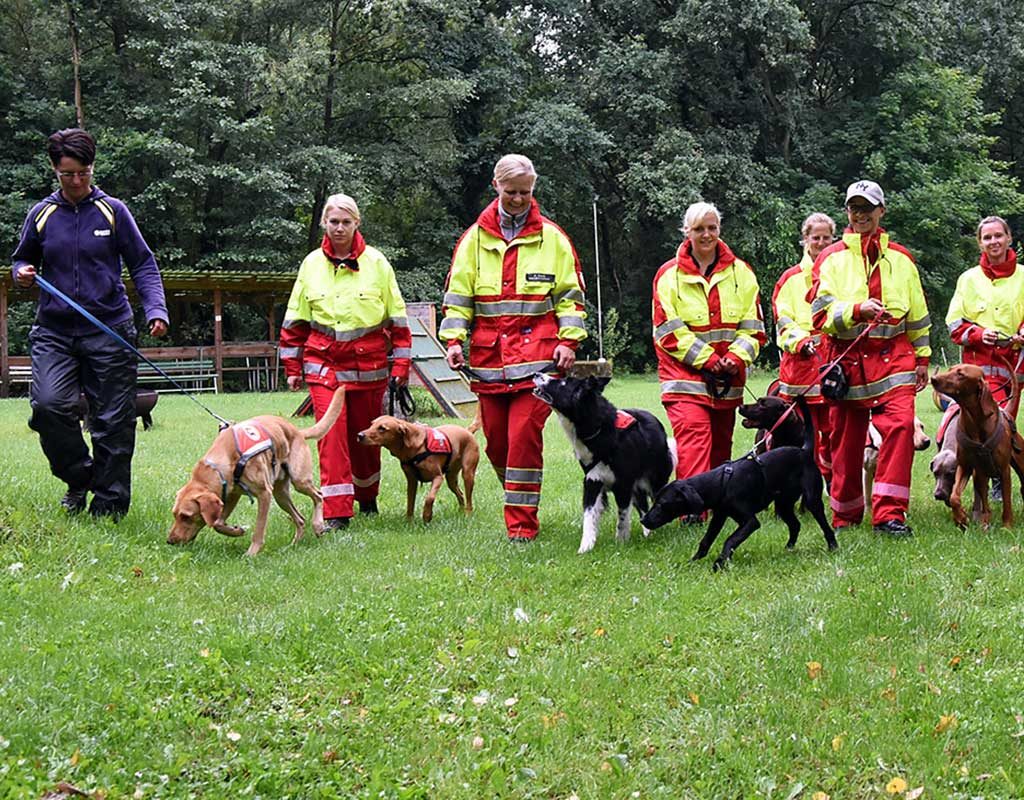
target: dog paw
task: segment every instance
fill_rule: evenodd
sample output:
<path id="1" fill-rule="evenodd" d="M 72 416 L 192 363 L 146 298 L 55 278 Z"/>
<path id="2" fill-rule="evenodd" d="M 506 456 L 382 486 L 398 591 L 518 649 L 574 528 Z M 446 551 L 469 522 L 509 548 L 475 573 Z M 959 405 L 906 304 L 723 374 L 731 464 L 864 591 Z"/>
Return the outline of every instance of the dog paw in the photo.
<path id="1" fill-rule="evenodd" d="M 641 527 L 642 535 L 645 538 L 649 538 L 651 534 L 651 529 L 645 528 L 647 527 Z"/>
<path id="2" fill-rule="evenodd" d="M 580 544 L 577 554 L 581 555 L 591 551 L 594 547 L 594 542 L 585 542 Z"/>

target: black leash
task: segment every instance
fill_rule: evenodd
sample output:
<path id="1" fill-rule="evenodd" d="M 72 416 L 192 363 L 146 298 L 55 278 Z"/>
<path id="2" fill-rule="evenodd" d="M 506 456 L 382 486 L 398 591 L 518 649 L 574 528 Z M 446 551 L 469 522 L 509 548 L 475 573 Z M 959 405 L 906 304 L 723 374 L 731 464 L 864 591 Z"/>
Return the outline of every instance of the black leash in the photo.
<path id="1" fill-rule="evenodd" d="M 134 353 L 163 377 L 171 383 L 183 394 L 188 397 L 219 422 L 219 428 L 223 430 L 230 427 L 232 423 L 215 413 L 201 402 L 172 377 L 111 328 L 97 318 L 90 312 L 40 276 L 36 274 L 35 281 L 41 288 L 64 302 L 70 307 L 78 312 L 97 327 Z"/>
<path id="2" fill-rule="evenodd" d="M 388 388 L 388 407 L 390 416 L 395 416 L 396 405 L 407 419 L 415 416 L 417 409 L 415 401 L 407 384 L 400 384 L 397 378 L 393 376 L 389 379 Z"/>

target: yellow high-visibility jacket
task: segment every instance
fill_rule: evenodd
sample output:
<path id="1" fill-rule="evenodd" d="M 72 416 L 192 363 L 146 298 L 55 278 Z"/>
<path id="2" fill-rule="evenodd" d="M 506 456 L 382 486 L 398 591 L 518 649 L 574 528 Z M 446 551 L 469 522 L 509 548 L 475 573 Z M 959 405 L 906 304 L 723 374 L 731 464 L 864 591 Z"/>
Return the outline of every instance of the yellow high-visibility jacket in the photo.
<path id="1" fill-rule="evenodd" d="M 560 343 L 574 348 L 587 335 L 584 326 L 584 284 L 577 255 L 568 236 L 557 225 L 541 215 L 537 203 L 533 201 L 523 229 L 513 241 L 506 241 L 501 233 L 496 199 L 479 216 L 477 222 L 464 233 L 455 249 L 445 288 L 439 338 L 446 342 L 469 340 L 469 366 L 486 381 L 474 380 L 470 387 L 477 393 L 516 391 L 532 387 L 531 376 L 537 371 L 551 369 L 554 351 Z"/>
<path id="2" fill-rule="evenodd" d="M 928 364 L 931 351 L 929 342 L 930 320 L 916 264 L 909 251 L 889 239 L 886 231 L 879 229 L 873 242 L 863 241 L 860 235 L 847 228 L 842 240 L 822 251 L 814 265 L 810 298 L 813 324 L 829 337 L 829 359 L 837 357 L 872 323 L 860 316 L 860 305 L 869 299 L 876 299 L 884 305 L 888 314 L 884 322 L 874 326 L 841 361 L 850 386 L 846 401 L 868 407 L 881 403 L 889 391 L 914 391 L 916 366 Z M 877 248 L 877 255 L 872 261 L 864 255 L 868 247 Z"/>
<path id="3" fill-rule="evenodd" d="M 1011 377 L 1006 362 L 1015 367 L 1024 382 L 1024 365 L 1017 366 L 1021 351 L 1011 348 L 1010 338 L 1024 331 L 1024 270 L 1016 268 L 1016 251 L 1008 250 L 1007 261 L 996 274 L 988 265 L 986 255 L 982 256 L 983 263 L 969 269 L 960 276 L 945 319 L 953 342 L 963 347 L 963 361 L 981 366 L 987 376 L 1005 381 Z M 982 337 L 983 329 L 996 330 L 998 338 L 994 345 L 983 344 Z"/>
<path id="4" fill-rule="evenodd" d="M 766 337 L 756 277 L 748 264 L 738 259 L 724 242 L 719 241 L 717 261 L 711 276 L 707 279 L 692 258 L 688 239 L 680 245 L 676 257 L 662 265 L 654 278 L 652 296 L 653 334 L 663 401 L 686 399 L 715 407 L 728 408 L 737 406 L 742 400 L 746 369 L 756 358 Z M 727 354 L 742 366 L 722 398 L 715 398 L 700 371 Z"/>
<path id="5" fill-rule="evenodd" d="M 381 251 L 367 245 L 357 231 L 350 257 L 343 261 L 331 257 L 327 237 L 321 248 L 310 253 L 301 264 L 281 328 L 279 353 L 287 375 L 303 375 L 306 381 L 332 385 L 341 384 L 353 389 L 382 386 L 388 376 L 388 357 L 392 358 L 391 375 L 407 377 L 411 362 L 411 336 L 404 304 L 393 269 Z"/>

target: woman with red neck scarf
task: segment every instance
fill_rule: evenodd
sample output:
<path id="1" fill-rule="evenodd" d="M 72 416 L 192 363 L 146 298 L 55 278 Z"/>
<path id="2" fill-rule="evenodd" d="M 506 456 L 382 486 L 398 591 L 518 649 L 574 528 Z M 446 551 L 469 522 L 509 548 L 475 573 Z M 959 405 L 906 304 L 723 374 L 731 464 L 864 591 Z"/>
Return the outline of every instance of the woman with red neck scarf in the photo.
<path id="1" fill-rule="evenodd" d="M 1013 367 L 1020 383 L 1024 385 L 1021 349 L 1024 344 L 1024 270 L 1017 270 L 1015 251 L 1011 248 L 1012 236 L 1008 223 L 1002 217 L 990 216 L 980 222 L 977 229 L 977 239 L 981 253 L 980 263 L 960 276 L 946 318 L 952 340 L 963 348 L 962 362 L 980 365 L 995 399 L 1002 404 L 1010 397 L 1012 382 L 1007 363 Z"/>
<path id="2" fill-rule="evenodd" d="M 662 401 L 674 433 L 678 457 L 676 475 L 679 480 L 704 472 L 730 459 L 736 409 L 742 401 L 747 370 L 756 358 L 766 338 L 757 279 L 750 265 L 738 258 L 720 237 L 721 216 L 714 205 L 700 201 L 688 207 L 683 218 L 684 241 L 678 247 L 676 256 L 661 266 L 653 279 L 652 304 L 653 334 Z M 698 516 L 683 519 L 688 525 L 701 522 Z"/>
<path id="3" fill-rule="evenodd" d="M 354 199 L 338 193 L 326 199 L 321 221 L 326 232 L 320 248 L 308 254 L 301 264 L 281 328 L 280 355 L 290 390 L 297 391 L 306 383 L 312 397 L 316 419 L 322 418 L 338 385 L 346 387 L 346 401 L 340 418 L 318 445 L 325 522 L 327 530 L 347 527 L 356 500 L 362 513 L 376 513 L 380 474 L 380 447 L 356 446 L 356 434 L 379 415 L 389 374 L 401 384 L 407 383 L 411 360 L 411 336 L 404 304 L 392 266 L 381 252 L 366 243 L 358 229 L 362 220 Z"/>
<path id="4" fill-rule="evenodd" d="M 446 283 L 438 338 L 447 344 L 447 363 L 453 370 L 467 367 L 463 344 L 468 340 L 468 365 L 472 391 L 478 395 L 487 456 L 505 490 L 504 521 L 509 541 L 523 543 L 534 540 L 539 532 L 539 505 L 543 475 L 543 429 L 551 407 L 533 395 L 532 375 L 537 372 L 563 372 L 574 366 L 576 346 L 587 336 L 584 326 L 584 283 L 578 258 L 569 236 L 542 213 L 534 194 L 537 174 L 531 159 L 519 154 L 506 154 L 494 166 L 492 186 L 497 195 L 457 242 Z"/>

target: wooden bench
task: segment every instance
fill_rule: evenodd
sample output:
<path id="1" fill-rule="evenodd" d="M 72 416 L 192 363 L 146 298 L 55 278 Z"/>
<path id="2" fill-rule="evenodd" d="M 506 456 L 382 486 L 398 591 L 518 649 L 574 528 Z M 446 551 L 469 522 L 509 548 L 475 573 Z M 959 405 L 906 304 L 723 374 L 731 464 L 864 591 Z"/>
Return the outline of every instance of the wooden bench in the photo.
<path id="1" fill-rule="evenodd" d="M 191 391 L 218 391 L 217 376 L 213 359 L 180 359 L 166 360 L 150 359 L 162 370 L 183 387 Z M 146 362 L 140 361 L 138 365 L 138 384 L 157 384 L 162 383 L 167 385 L 155 390 L 159 392 L 173 392 L 178 390 L 165 376 L 160 374 Z"/>

